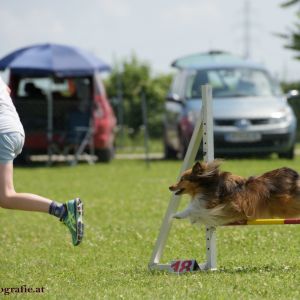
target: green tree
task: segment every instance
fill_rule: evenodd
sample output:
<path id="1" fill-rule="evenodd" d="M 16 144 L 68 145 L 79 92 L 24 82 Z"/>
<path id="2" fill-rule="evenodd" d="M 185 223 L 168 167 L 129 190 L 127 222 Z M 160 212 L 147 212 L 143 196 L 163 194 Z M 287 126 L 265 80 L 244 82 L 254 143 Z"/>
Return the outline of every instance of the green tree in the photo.
<path id="1" fill-rule="evenodd" d="M 295 4 L 300 3 L 300 0 L 291 0 L 287 1 L 281 4 L 282 7 L 287 7 Z"/>
<path id="2" fill-rule="evenodd" d="M 279 36 L 280 36 L 288 41 L 288 44 L 285 45 L 285 49 L 286 48 L 293 50 L 297 52 L 300 52 L 300 23 L 298 22 L 294 24 L 294 28 L 289 31 L 288 33 L 284 34 L 279 34 Z M 282 7 L 287 7 L 292 6 L 290 5 L 300 4 L 300 0 L 290 0 L 281 4 Z M 296 15 L 299 20 L 300 16 L 300 10 L 298 10 L 296 14 Z M 300 54 L 299 54 L 295 56 L 296 59 L 300 59 Z"/>
<path id="3" fill-rule="evenodd" d="M 168 90 L 171 80 L 171 75 L 162 74 L 154 76 L 150 66 L 148 63 L 141 61 L 133 54 L 129 59 L 125 59 L 120 64 L 116 63 L 112 71 L 110 76 L 106 81 L 107 93 L 111 99 L 122 99 L 122 104 L 114 100 L 114 107 L 116 114 L 119 118 L 119 125 L 121 122 L 127 127 L 133 129 L 133 135 L 137 134 L 143 124 L 141 98 L 143 93 L 147 102 L 147 111 L 149 130 L 151 136 L 159 137 L 162 133 L 162 124 L 164 105 L 164 100 Z"/>

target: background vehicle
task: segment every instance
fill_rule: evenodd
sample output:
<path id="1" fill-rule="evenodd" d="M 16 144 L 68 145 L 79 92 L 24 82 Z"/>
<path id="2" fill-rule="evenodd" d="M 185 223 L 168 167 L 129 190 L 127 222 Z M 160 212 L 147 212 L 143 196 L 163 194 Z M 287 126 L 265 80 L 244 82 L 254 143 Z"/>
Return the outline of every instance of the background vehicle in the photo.
<path id="1" fill-rule="evenodd" d="M 187 56 L 176 61 L 171 65 L 178 69 L 170 89 L 165 106 L 166 110 L 166 116 L 164 124 L 164 146 L 166 158 L 174 158 L 185 154 L 201 105 L 201 86 L 208 83 L 213 87 L 214 133 L 215 151 L 217 156 L 247 154 L 264 154 L 278 153 L 279 157 L 283 157 L 292 159 L 294 155 L 297 122 L 294 114 L 279 86 L 264 67 L 231 55 L 221 52 L 211 52 L 203 54 Z"/>
<path id="2" fill-rule="evenodd" d="M 79 48 L 60 44 L 46 43 L 23 47 L 12 52 L 0 59 L 0 70 L 9 70 L 10 74 L 9 85 L 12 91 L 11 95 L 26 132 L 25 145 L 22 153 L 23 159 L 34 153 L 48 153 L 50 162 L 53 153 L 68 153 L 73 152 L 79 155 L 85 149 L 94 149 L 100 161 L 109 161 L 113 155 L 114 131 L 116 120 L 112 109 L 106 95 L 99 72 L 110 71 L 110 66 L 91 53 Z"/>
<path id="3" fill-rule="evenodd" d="M 72 145 L 79 145 L 86 134 L 87 130 L 91 130 L 95 151 L 100 161 L 107 162 L 113 158 L 114 136 L 114 131 L 116 120 L 112 109 L 106 95 L 99 73 L 96 72 L 93 76 L 73 77 L 43 77 L 15 74 L 11 73 L 9 85 L 12 91 L 11 95 L 25 130 L 26 136 L 23 155 L 46 153 L 50 142 L 56 150 L 63 152 L 65 147 Z M 51 110 L 52 119 L 51 122 L 51 137 L 49 141 L 49 110 Z"/>

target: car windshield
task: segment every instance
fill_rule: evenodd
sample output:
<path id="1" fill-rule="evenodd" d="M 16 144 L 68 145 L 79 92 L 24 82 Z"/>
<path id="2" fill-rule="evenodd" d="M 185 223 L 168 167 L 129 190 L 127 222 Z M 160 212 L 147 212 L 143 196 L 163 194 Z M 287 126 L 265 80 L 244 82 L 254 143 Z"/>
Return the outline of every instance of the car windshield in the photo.
<path id="1" fill-rule="evenodd" d="M 200 70 L 192 74 L 188 78 L 186 88 L 186 99 L 200 98 L 201 85 L 209 83 L 212 87 L 213 91 L 213 97 L 216 98 L 241 97 L 260 96 L 273 96 L 280 93 L 279 87 L 274 83 L 267 73 L 262 70 L 249 68 L 225 68 L 221 69 L 216 69 Z"/>

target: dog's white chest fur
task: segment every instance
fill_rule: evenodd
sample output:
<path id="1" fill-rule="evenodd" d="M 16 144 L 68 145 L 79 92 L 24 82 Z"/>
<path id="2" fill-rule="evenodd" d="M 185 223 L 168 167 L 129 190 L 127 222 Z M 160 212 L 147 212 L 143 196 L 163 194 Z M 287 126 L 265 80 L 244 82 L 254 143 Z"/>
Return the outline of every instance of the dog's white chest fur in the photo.
<path id="1" fill-rule="evenodd" d="M 220 205 L 214 208 L 208 209 L 206 207 L 206 201 L 203 195 L 202 194 L 198 194 L 193 198 L 192 199 L 190 203 L 186 208 L 186 209 L 180 212 L 178 212 L 172 217 L 179 219 L 189 218 L 192 224 L 193 223 L 199 223 L 204 224 L 209 226 L 213 226 L 220 225 L 222 217 L 222 211 L 223 207 L 224 206 Z"/>

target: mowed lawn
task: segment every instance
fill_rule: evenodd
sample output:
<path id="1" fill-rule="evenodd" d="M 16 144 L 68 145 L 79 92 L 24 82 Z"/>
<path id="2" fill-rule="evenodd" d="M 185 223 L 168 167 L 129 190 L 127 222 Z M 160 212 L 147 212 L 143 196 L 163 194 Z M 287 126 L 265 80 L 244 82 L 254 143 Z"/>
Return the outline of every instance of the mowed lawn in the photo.
<path id="1" fill-rule="evenodd" d="M 86 232 L 85 240 L 80 247 L 72 247 L 68 230 L 54 218 L 46 214 L 19 212 L 0 209 L 0 292 L 0 299 L 4 298 L 4 288 L 18 288 L 25 284 L 27 288 L 43 288 L 45 293 L 33 294 L 12 294 L 6 298 L 34 299 L 38 298 L 57 299 L 300 299 L 300 226 L 295 225 L 279 226 L 253 226 L 217 228 L 218 257 L 218 271 L 178 275 L 161 272 L 150 272 L 147 267 L 170 197 L 168 186 L 176 180 L 181 162 L 154 161 L 148 169 L 143 161 L 114 160 L 111 164 L 99 164 L 91 166 L 84 164 L 74 167 L 63 166 L 28 168 L 15 168 L 15 186 L 18 191 L 37 193 L 62 202 L 79 195 L 84 201 Z M 174 221 L 162 262 L 166 262 L 181 258 L 193 258 L 202 263 L 205 258 L 205 245 L 204 228 L 190 225 L 188 221 Z M 244 176 L 257 175 L 265 171 L 282 166 L 292 167 L 300 171 L 300 157 L 293 161 L 272 159 L 266 160 L 229 160 L 224 163 L 222 168 Z M 182 197 L 182 206 L 188 202 L 188 198 Z"/>

